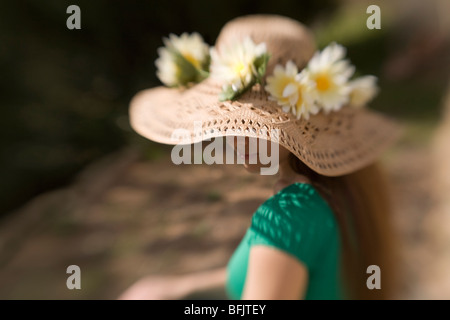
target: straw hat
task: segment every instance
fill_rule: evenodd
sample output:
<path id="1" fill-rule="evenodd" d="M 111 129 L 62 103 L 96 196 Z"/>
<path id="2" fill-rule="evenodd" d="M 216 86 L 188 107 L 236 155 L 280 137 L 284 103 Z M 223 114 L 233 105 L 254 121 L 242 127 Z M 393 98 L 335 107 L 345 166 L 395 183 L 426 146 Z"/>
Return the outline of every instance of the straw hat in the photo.
<path id="1" fill-rule="evenodd" d="M 183 129 L 190 134 L 191 142 L 195 143 L 213 137 L 232 136 L 252 136 L 275 141 L 289 150 L 314 171 L 327 176 L 337 176 L 353 172 L 370 164 L 389 146 L 397 139 L 401 131 L 398 123 L 386 116 L 363 107 L 356 107 L 346 104 L 333 111 L 321 109 L 311 113 L 309 117 L 300 117 L 283 109 L 279 102 L 270 95 L 265 85 L 278 64 L 284 66 L 290 61 L 296 65 L 299 71 L 306 67 L 316 51 L 315 45 L 311 32 L 304 26 L 298 22 L 285 17 L 269 15 L 255 15 L 237 18 L 227 23 L 220 32 L 214 49 L 219 53 L 237 41 L 250 37 L 254 43 L 265 43 L 266 49 L 270 56 L 262 82 L 254 84 L 244 93 L 234 100 L 220 101 L 219 97 L 224 88 L 224 83 L 216 78 L 208 77 L 199 83 L 184 89 L 163 87 L 152 88 L 138 93 L 132 100 L 130 106 L 130 121 L 133 128 L 144 137 L 161 143 L 173 145 L 179 143 L 173 136 L 174 129 Z M 200 120 L 202 124 L 201 132 L 197 131 L 194 124 Z M 276 138 L 272 133 L 277 132 Z"/>

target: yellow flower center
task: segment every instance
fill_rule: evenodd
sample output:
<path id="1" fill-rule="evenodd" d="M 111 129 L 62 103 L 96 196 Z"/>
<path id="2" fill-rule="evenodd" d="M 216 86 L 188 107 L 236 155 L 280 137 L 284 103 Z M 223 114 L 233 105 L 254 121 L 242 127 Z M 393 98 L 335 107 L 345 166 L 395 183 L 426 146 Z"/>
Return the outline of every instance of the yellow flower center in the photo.
<path id="1" fill-rule="evenodd" d="M 324 91 L 328 90 L 331 86 L 331 82 L 328 76 L 323 74 L 317 77 L 315 81 L 316 81 L 316 85 L 318 90 L 320 91 Z"/>
<path id="2" fill-rule="evenodd" d="M 246 68 L 246 66 L 241 62 L 239 62 L 235 64 L 233 68 L 233 71 L 237 74 L 241 75 L 242 73 Z"/>
<path id="3" fill-rule="evenodd" d="M 183 53 L 184 58 L 188 61 L 194 66 L 198 69 L 200 68 L 200 62 L 194 57 L 189 53 Z"/>

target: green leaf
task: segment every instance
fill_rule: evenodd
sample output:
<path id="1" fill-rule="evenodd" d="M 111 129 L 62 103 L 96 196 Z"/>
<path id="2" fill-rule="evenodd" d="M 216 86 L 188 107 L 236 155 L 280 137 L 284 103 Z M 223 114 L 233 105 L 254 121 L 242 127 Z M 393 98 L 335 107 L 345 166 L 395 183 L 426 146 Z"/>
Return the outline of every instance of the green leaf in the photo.
<path id="1" fill-rule="evenodd" d="M 231 85 L 230 85 L 225 88 L 227 89 L 223 89 L 221 93 L 219 95 L 219 101 L 223 101 L 232 100 L 236 98 L 236 96 L 237 92 L 233 90 Z"/>
<path id="2" fill-rule="evenodd" d="M 203 62 L 201 67 L 201 71 L 206 72 L 209 76 L 209 71 L 211 60 L 211 55 L 210 57 L 209 53 Z"/>
<path id="3" fill-rule="evenodd" d="M 209 72 L 204 70 L 198 69 L 197 68 L 198 74 L 196 81 L 197 83 L 200 82 L 209 77 Z"/>
<path id="4" fill-rule="evenodd" d="M 240 97 L 240 96 L 246 92 L 256 84 L 256 78 L 253 78 L 251 82 L 245 87 L 238 91 L 233 90 L 231 85 L 230 85 L 219 94 L 219 101 L 224 101 L 229 100 L 233 101 Z"/>
<path id="5" fill-rule="evenodd" d="M 255 59 L 254 65 L 257 73 L 256 78 L 256 82 L 260 83 L 266 72 L 267 64 L 270 58 L 270 55 L 267 53 L 262 54 L 262 55 Z"/>
<path id="6" fill-rule="evenodd" d="M 185 86 L 191 83 L 196 83 L 200 82 L 209 76 L 209 72 L 197 68 L 189 61 L 177 50 L 172 47 L 168 49 L 173 56 L 175 62 L 178 67 L 177 76 L 178 81 L 180 86 Z M 205 63 L 209 67 L 209 62 L 210 58 L 209 57 Z"/>

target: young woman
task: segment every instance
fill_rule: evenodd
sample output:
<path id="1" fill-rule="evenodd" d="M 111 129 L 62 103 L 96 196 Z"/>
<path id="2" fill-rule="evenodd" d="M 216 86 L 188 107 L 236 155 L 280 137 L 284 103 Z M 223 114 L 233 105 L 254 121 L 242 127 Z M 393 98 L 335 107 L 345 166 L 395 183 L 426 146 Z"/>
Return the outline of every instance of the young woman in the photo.
<path id="1" fill-rule="evenodd" d="M 321 52 L 316 52 L 310 32 L 298 22 L 280 16 L 249 16 L 233 20 L 224 27 L 213 49 L 209 50 L 197 35 L 166 38 L 166 48 L 160 49 L 160 58 L 157 62 L 159 78 L 168 86 L 178 86 L 184 89 L 155 88 L 140 93 L 131 103 L 131 123 L 137 132 L 155 141 L 172 144 L 201 141 L 210 137 L 232 136 L 245 137 L 244 165 L 248 171 L 258 173 L 269 164 L 261 160 L 262 151 L 277 155 L 278 176 L 273 195 L 258 208 L 252 218 L 251 225 L 230 261 L 226 269 L 173 278 L 145 278 L 129 288 L 121 297 L 130 299 L 149 298 L 178 298 L 197 289 L 215 287 L 225 282 L 230 299 L 305 299 L 390 298 L 393 275 L 392 251 L 395 247 L 390 226 L 388 191 L 376 159 L 385 148 L 395 140 L 399 132 L 397 125 L 389 119 L 363 107 L 377 93 L 373 76 L 350 79 L 355 69 L 344 57 L 345 51 L 340 45 L 332 44 Z M 381 288 L 373 288 L 369 279 L 373 265 L 381 272 Z M 195 122 L 201 120 L 201 131 L 196 130 Z M 235 137 L 233 148 L 239 146 Z"/>

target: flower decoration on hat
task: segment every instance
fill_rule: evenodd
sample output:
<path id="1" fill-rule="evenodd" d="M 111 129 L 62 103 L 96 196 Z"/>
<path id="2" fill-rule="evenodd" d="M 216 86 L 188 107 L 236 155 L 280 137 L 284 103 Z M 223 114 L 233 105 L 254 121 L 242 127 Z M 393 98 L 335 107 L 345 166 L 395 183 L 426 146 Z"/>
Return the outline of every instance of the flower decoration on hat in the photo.
<path id="1" fill-rule="evenodd" d="M 356 107 L 362 106 L 372 99 L 378 91 L 376 84 L 376 76 L 365 76 L 349 81 L 355 69 L 345 57 L 345 48 L 333 42 L 321 51 L 316 52 L 307 65 L 301 72 L 297 73 L 297 67 L 289 60 L 284 69 L 281 65 L 276 65 L 273 76 L 267 77 L 266 91 L 270 94 L 270 99 L 276 101 L 286 113 L 290 111 L 299 119 L 303 116 L 305 119 L 309 119 L 310 114 L 317 114 L 321 109 L 326 113 L 339 110 L 346 104 Z"/>
<path id="2" fill-rule="evenodd" d="M 173 87 L 187 86 L 193 83 L 197 83 L 208 77 L 209 63 L 210 65 L 209 47 L 198 33 L 187 34 L 183 33 L 180 37 L 172 34 L 167 38 L 163 39 L 165 46 L 158 49 L 159 57 L 155 62 L 157 69 L 157 76 L 166 86 Z"/>
<path id="3" fill-rule="evenodd" d="M 374 76 L 369 75 L 367 76 L 363 76 L 352 80 L 349 84 L 351 88 L 350 97 L 350 105 L 357 107 L 362 107 L 374 98 L 377 94 L 379 90 L 376 84 L 377 78 Z"/>
<path id="4" fill-rule="evenodd" d="M 308 119 L 322 110 L 326 113 L 339 110 L 344 106 L 361 107 L 374 98 L 378 91 L 376 83 L 377 78 L 373 76 L 364 76 L 351 80 L 356 68 L 345 59 L 346 49 L 337 43 L 332 43 L 321 51 L 317 51 L 302 71 L 292 61 L 288 61 L 285 66 L 279 64 L 275 66 L 273 74 L 266 77 L 265 89 L 269 94 L 269 99 L 278 103 L 284 112 L 291 112 L 298 119 L 303 118 Z M 159 57 L 156 61 L 158 78 L 165 84 L 170 87 L 188 86 L 201 81 L 210 76 L 223 83 L 218 99 L 222 101 L 235 100 L 257 83 L 263 84 L 267 66 L 270 56 L 264 43 L 255 44 L 250 37 L 224 45 L 219 48 L 209 48 L 198 33 L 190 34 L 184 33 L 179 37 L 172 34 L 164 40 L 165 47 L 158 49 Z"/>
<path id="5" fill-rule="evenodd" d="M 317 94 L 317 98 L 316 103 L 322 107 L 326 112 L 339 110 L 344 104 L 348 103 L 351 89 L 348 83 L 349 78 L 353 75 L 355 68 L 350 64 L 348 60 L 344 60 L 345 54 L 345 48 L 335 43 L 332 43 L 320 52 L 316 52 L 312 59 L 308 62 L 307 69 L 308 76 L 315 84 L 315 90 Z"/>
<path id="6" fill-rule="evenodd" d="M 277 102 L 281 105 L 284 112 L 291 112 L 299 118 L 303 115 L 304 117 L 308 119 L 310 114 L 317 114 L 320 109 L 314 102 L 316 96 L 314 83 L 308 76 L 305 70 L 299 73 L 296 65 L 292 61 L 288 61 L 285 67 L 278 65 L 275 68 L 272 76 L 267 77 L 267 84 L 265 88 L 271 95 L 269 99 Z"/>
<path id="7" fill-rule="evenodd" d="M 223 90 L 218 99 L 222 101 L 229 100 L 234 100 L 250 88 L 256 83 L 260 83 L 266 71 L 266 67 L 269 56 L 267 53 L 265 43 L 255 44 L 250 37 L 246 37 L 242 42 L 236 42 L 228 46 L 222 47 L 220 51 L 211 48 L 211 76 L 223 82 Z"/>

